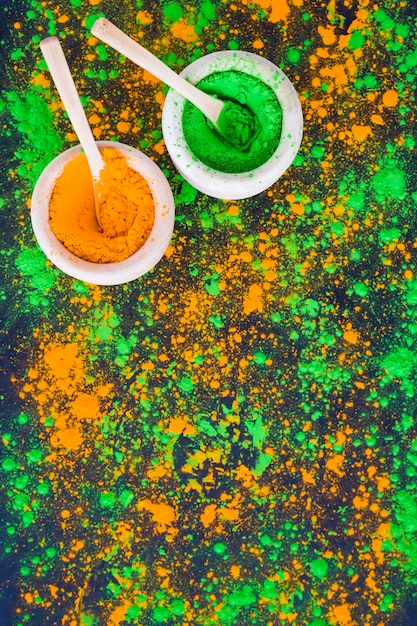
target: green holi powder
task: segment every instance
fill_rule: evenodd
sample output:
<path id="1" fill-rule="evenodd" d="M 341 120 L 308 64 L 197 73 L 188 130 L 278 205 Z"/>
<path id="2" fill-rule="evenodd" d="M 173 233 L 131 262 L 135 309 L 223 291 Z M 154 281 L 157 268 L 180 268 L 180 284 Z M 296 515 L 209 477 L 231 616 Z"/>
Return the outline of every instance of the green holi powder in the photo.
<path id="1" fill-rule="evenodd" d="M 113 508 L 116 502 L 116 498 L 114 494 L 110 493 L 102 493 L 100 497 L 100 506 L 103 508 Z"/>
<path id="2" fill-rule="evenodd" d="M 120 500 L 123 506 L 126 507 L 131 503 L 134 498 L 134 493 L 129 490 L 123 490 L 120 494 Z"/>
<path id="3" fill-rule="evenodd" d="M 182 184 L 180 193 L 178 199 L 178 204 L 188 204 L 193 203 L 198 193 L 196 189 L 185 180 Z"/>
<path id="4" fill-rule="evenodd" d="M 216 12 L 216 8 L 214 4 L 213 4 L 207 0 L 206 0 L 201 3 L 200 10 L 203 16 L 207 19 L 211 21 L 215 19 Z"/>
<path id="5" fill-rule="evenodd" d="M 194 386 L 192 381 L 189 377 L 184 377 L 179 381 L 178 385 L 181 390 L 187 393 L 188 393 L 192 391 Z"/>
<path id="6" fill-rule="evenodd" d="M 300 60 L 301 55 L 300 51 L 294 48 L 289 48 L 287 52 L 287 58 L 290 63 L 295 64 Z"/>
<path id="7" fill-rule="evenodd" d="M 62 139 L 54 127 L 52 113 L 39 91 L 33 88 L 29 88 L 26 93 L 22 96 L 15 92 L 6 93 L 7 106 L 18 130 L 23 136 L 25 140 L 15 153 L 16 158 L 21 162 L 17 169 L 17 173 L 23 178 L 28 179 L 30 183 L 34 184 L 48 163 L 62 151 Z"/>
<path id="8" fill-rule="evenodd" d="M 221 555 L 225 553 L 227 549 L 226 545 L 220 542 L 217 542 L 213 547 L 214 552 L 219 555 Z"/>
<path id="9" fill-rule="evenodd" d="M 389 379 L 402 379 L 408 377 L 415 363 L 415 356 L 413 352 L 407 348 L 398 348 L 397 350 L 387 355 L 381 362 L 382 367 L 387 371 L 387 375 Z"/>
<path id="10" fill-rule="evenodd" d="M 199 160 L 218 171 L 238 173 L 250 171 L 266 162 L 276 150 L 281 135 L 282 110 L 272 89 L 256 77 L 237 71 L 214 72 L 199 82 L 197 86 L 207 93 L 218 97 L 227 103 L 224 116 L 222 112 L 219 120 L 221 131 L 226 136 L 226 140 L 210 125 L 202 113 L 189 102 L 185 103 L 183 118 L 184 136 L 191 150 Z"/>
<path id="11" fill-rule="evenodd" d="M 168 608 L 163 606 L 159 606 L 154 609 L 154 610 L 152 615 L 154 620 L 159 623 L 162 623 L 166 621 L 170 618 L 170 612 Z"/>
<path id="12" fill-rule="evenodd" d="M 2 461 L 2 468 L 5 472 L 9 472 L 16 468 L 16 464 L 13 458 L 9 457 Z"/>
<path id="13" fill-rule="evenodd" d="M 183 15 L 183 11 L 181 5 L 176 2 L 169 2 L 162 7 L 163 14 L 167 21 L 174 23 L 180 20 Z"/>
<path id="14" fill-rule="evenodd" d="M 238 589 L 230 595 L 226 597 L 227 603 L 232 607 L 247 607 L 256 602 L 257 600 L 253 590 L 249 585 L 244 585 L 239 589 Z"/>
<path id="15" fill-rule="evenodd" d="M 365 40 L 364 36 L 359 32 L 358 31 L 354 31 L 351 35 L 348 42 L 348 47 L 353 50 L 356 50 L 362 48 L 364 44 Z"/>
<path id="16" fill-rule="evenodd" d="M 241 105 L 234 102 L 230 102 L 226 101 L 224 106 L 217 121 L 217 127 L 223 140 L 227 142 L 231 147 L 235 147 L 240 151 L 245 152 L 249 150 L 254 137 L 259 133 L 259 126 L 256 119 L 249 109 Z"/>
<path id="17" fill-rule="evenodd" d="M 395 162 L 390 162 L 374 175 L 371 181 L 371 186 L 374 190 L 378 201 L 383 202 L 389 198 L 403 200 L 406 195 L 406 183 L 404 173 L 397 165 Z"/>

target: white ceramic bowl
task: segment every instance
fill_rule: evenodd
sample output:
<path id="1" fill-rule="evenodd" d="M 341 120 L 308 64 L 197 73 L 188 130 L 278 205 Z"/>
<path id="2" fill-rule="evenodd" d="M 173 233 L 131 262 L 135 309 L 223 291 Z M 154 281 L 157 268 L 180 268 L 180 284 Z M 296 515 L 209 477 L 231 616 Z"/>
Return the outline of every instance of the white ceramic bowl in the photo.
<path id="1" fill-rule="evenodd" d="M 167 180 L 160 168 L 147 156 L 134 148 L 121 143 L 109 141 L 98 141 L 97 145 L 102 148 L 114 148 L 126 156 L 128 165 L 142 175 L 148 183 L 155 204 L 155 218 L 152 230 L 147 240 L 137 252 L 121 262 L 100 264 L 86 261 L 73 254 L 56 238 L 49 225 L 49 205 L 57 177 L 61 175 L 66 164 L 81 152 L 81 147 L 78 145 L 67 150 L 54 159 L 45 169 L 37 181 L 33 192 L 31 204 L 31 216 L 33 229 L 38 242 L 45 255 L 60 269 L 71 277 L 90 283 L 100 285 L 116 285 L 132 281 L 149 271 L 159 262 L 168 247 L 173 232 L 175 212 L 173 195 Z"/>
<path id="2" fill-rule="evenodd" d="M 249 172 L 239 173 L 226 173 L 218 171 L 206 165 L 196 158 L 189 148 L 183 133 L 182 121 L 185 99 L 173 90 L 169 90 L 163 107 L 162 124 L 164 140 L 173 163 L 181 175 L 193 186 L 200 191 L 215 198 L 231 199 L 241 199 L 253 196 L 265 190 L 278 180 L 294 160 L 302 140 L 303 126 L 303 117 L 300 101 L 296 91 L 286 75 L 270 61 L 258 55 L 243 51 L 223 51 L 211 53 L 198 59 L 182 70 L 181 75 L 194 84 L 214 72 L 233 70 L 247 73 L 259 78 L 273 89 L 283 111 L 281 138 L 276 150 L 267 162 Z"/>

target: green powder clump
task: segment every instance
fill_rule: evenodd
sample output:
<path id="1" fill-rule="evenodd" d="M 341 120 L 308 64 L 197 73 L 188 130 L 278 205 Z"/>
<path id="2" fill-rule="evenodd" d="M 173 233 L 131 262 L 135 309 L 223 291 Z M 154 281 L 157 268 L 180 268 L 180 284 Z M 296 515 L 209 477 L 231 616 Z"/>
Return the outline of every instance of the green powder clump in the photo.
<path id="1" fill-rule="evenodd" d="M 217 121 L 217 127 L 221 134 L 223 139 L 227 141 L 230 146 L 234 146 L 243 151 L 250 149 L 250 145 L 256 133 L 259 132 L 258 128 L 258 124 L 256 119 L 249 109 L 233 102 L 226 102 Z"/>
<path id="2" fill-rule="evenodd" d="M 197 86 L 207 93 L 222 100 L 226 106 L 219 119 L 219 133 L 196 107 L 189 102 L 185 103 L 183 117 L 183 128 L 185 139 L 194 155 L 206 165 L 218 171 L 233 173 L 249 172 L 265 163 L 274 153 L 280 140 L 282 121 L 282 111 L 274 91 L 260 79 L 243 72 L 231 70 L 211 74 L 200 81 Z"/>

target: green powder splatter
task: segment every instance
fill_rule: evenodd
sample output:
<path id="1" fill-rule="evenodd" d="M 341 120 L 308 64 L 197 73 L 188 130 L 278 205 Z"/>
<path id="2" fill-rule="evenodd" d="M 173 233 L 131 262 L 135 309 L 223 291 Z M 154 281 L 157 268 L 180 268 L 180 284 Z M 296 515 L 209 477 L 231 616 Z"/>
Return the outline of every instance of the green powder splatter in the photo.
<path id="1" fill-rule="evenodd" d="M 17 173 L 23 178 L 34 184 L 48 163 L 62 151 L 63 141 L 54 126 L 52 113 L 42 95 L 35 89 L 29 87 L 25 94 L 21 95 L 16 92 L 6 92 L 6 100 L 8 109 L 17 129 L 23 136 L 25 142 L 15 151 L 15 156 L 20 163 L 17 168 Z"/>
<path id="2" fill-rule="evenodd" d="M 358 31 L 354 31 L 351 35 L 348 42 L 348 47 L 352 49 L 352 50 L 356 50 L 363 47 L 365 40 L 364 36 L 359 32 Z"/>
<path id="3" fill-rule="evenodd" d="M 180 193 L 178 199 L 178 204 L 188 204 L 193 203 L 198 193 L 196 189 L 185 180 L 182 184 Z"/>
<path id="4" fill-rule="evenodd" d="M 406 185 L 404 172 L 394 163 L 390 162 L 374 175 L 371 181 L 371 186 L 374 190 L 378 201 L 383 202 L 389 198 L 401 200 L 405 198 L 406 192 Z"/>
<path id="5" fill-rule="evenodd" d="M 319 558 L 316 559 L 310 563 L 310 568 L 313 575 L 322 580 L 326 578 L 328 571 L 328 562 L 323 559 Z"/>
<path id="6" fill-rule="evenodd" d="M 398 348 L 398 349 L 390 353 L 382 360 L 381 365 L 387 372 L 389 379 L 402 379 L 408 377 L 415 363 L 415 357 L 413 352 L 407 348 Z"/>
<path id="7" fill-rule="evenodd" d="M 162 9 L 164 17 L 170 22 L 174 23 L 181 19 L 183 15 L 183 11 L 181 5 L 176 2 L 169 2 L 164 5 Z"/>

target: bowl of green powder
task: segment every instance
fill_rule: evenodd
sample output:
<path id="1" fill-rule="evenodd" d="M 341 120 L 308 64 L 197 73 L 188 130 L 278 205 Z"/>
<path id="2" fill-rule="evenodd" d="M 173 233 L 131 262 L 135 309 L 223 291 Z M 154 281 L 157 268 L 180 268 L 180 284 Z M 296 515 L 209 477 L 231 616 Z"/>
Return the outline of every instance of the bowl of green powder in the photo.
<path id="1" fill-rule="evenodd" d="M 193 62 L 181 72 L 182 76 L 207 93 L 222 100 L 239 113 L 239 107 L 243 113 L 242 120 L 234 118 L 234 129 L 241 127 L 246 135 L 237 143 L 232 143 L 218 132 L 197 108 L 173 90 L 169 90 L 164 105 L 162 117 L 162 127 L 165 144 L 175 166 L 184 179 L 201 192 L 213 197 L 232 200 L 248 198 L 261 193 L 277 181 L 293 162 L 301 143 L 303 131 L 303 116 L 298 94 L 287 76 L 272 62 L 258 55 L 243 51 L 221 51 L 206 55 Z M 254 120 L 249 135 L 245 117 L 246 113 Z"/>

